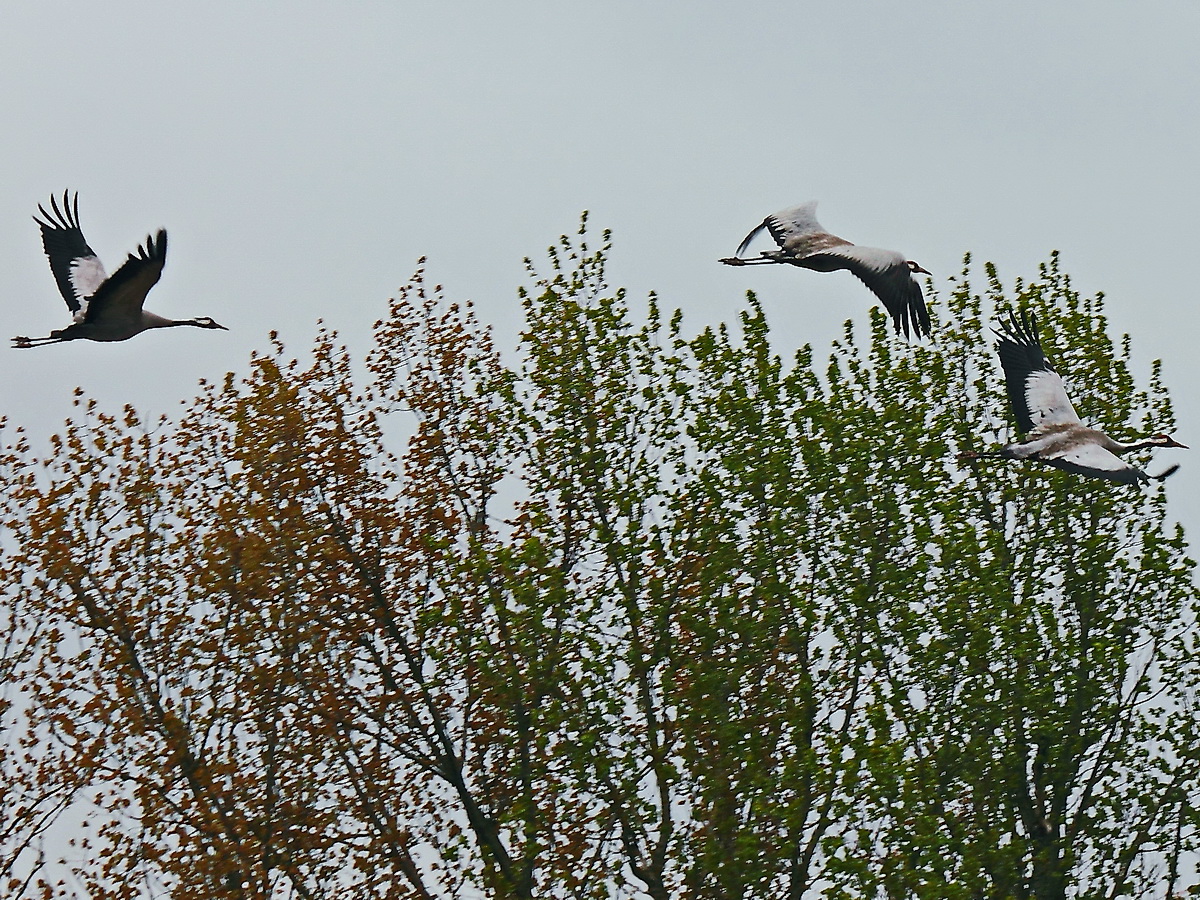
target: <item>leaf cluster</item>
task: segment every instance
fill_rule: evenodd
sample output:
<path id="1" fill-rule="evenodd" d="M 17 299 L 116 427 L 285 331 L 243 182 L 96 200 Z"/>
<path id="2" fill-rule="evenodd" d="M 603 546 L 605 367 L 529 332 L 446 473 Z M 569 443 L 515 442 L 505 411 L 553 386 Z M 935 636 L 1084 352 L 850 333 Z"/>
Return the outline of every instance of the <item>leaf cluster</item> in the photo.
<path id="1" fill-rule="evenodd" d="M 11 896 L 171 897 L 776 897 L 1084 898 L 1173 895 L 1194 882 L 1200 738 L 1195 702 L 1197 594 L 1183 533 L 1167 521 L 1164 493 L 1017 465 L 957 464 L 956 453 L 1006 438 L 1012 430 L 986 328 L 1001 309 L 1030 308 L 1082 414 L 1114 433 L 1169 429 L 1173 415 L 1157 365 L 1144 391 L 1131 374 L 1129 340 L 1112 345 L 1100 297 L 1080 298 L 1054 255 L 1033 281 L 1006 290 L 990 266 L 980 276 L 966 259 L 929 344 L 900 344 L 877 311 L 865 336 L 848 327 L 823 361 L 807 346 L 785 364 L 753 293 L 738 325 L 688 336 L 652 295 L 641 312 L 605 280 L 609 235 L 592 248 L 584 230 L 557 243 L 520 293 L 527 321 L 517 365 L 507 367 L 468 305 L 449 302 L 420 269 L 391 303 L 361 378 L 334 334 L 319 333 L 309 361 L 290 360 L 277 340 L 240 376 L 207 386 L 177 419 L 144 422 L 132 408 L 112 416 L 81 395 L 78 416 L 39 459 L 18 431 L 3 448 L 0 676 L 20 693 L 1 696 L 0 873 Z M 64 808 L 79 819 L 61 863 L 38 852 Z"/>

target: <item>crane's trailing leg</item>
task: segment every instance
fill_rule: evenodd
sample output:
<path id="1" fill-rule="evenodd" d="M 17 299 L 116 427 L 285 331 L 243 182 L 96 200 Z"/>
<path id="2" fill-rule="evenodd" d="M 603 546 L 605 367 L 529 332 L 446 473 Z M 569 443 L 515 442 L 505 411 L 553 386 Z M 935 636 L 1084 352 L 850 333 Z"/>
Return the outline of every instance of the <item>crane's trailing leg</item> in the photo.
<path id="1" fill-rule="evenodd" d="M 65 338 L 53 335 L 36 339 L 23 336 L 12 337 L 12 344 L 13 348 L 31 348 L 37 346 L 65 341 Z"/>
<path id="2" fill-rule="evenodd" d="M 724 264 L 734 266 L 740 266 L 778 262 L 778 260 L 770 256 L 764 254 L 757 258 L 745 259 L 738 257 L 721 258 L 717 261 Z"/>
<path id="3" fill-rule="evenodd" d="M 957 456 L 958 462 L 966 462 L 983 460 L 1004 459 L 1013 458 L 1001 451 L 991 452 L 962 451 Z"/>

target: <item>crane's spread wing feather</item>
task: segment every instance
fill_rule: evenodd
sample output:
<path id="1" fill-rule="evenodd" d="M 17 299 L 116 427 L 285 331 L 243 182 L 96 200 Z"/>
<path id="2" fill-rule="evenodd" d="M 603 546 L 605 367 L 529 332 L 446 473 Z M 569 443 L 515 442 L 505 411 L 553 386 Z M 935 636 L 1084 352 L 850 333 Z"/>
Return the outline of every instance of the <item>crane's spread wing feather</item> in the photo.
<path id="1" fill-rule="evenodd" d="M 777 212 L 767 217 L 763 224 L 781 248 L 789 251 L 791 245 L 801 243 L 811 235 L 827 233 L 817 220 L 815 213 L 818 201 L 809 201 L 800 205 Z"/>
<path id="2" fill-rule="evenodd" d="M 750 232 L 739 246 L 736 255 L 740 257 L 759 233 L 766 229 L 782 250 L 790 256 L 801 257 L 835 246 L 850 245 L 848 241 L 827 232 L 816 219 L 815 212 L 817 201 L 811 201 L 777 212 L 765 218 L 763 222 Z"/>
<path id="3" fill-rule="evenodd" d="M 138 248 L 137 254 L 130 254 L 125 262 L 100 286 L 87 305 L 85 322 L 95 322 L 107 319 L 131 318 L 140 319 L 143 304 L 149 291 L 159 279 L 164 265 L 167 247 L 167 232 L 161 229 L 153 236 L 148 236 L 144 244 Z"/>
<path id="4" fill-rule="evenodd" d="M 1060 469 L 1076 474 L 1132 484 L 1149 480 L 1149 476 L 1139 469 L 1130 465 L 1110 451 L 1094 443 L 1087 443 L 1065 449 L 1061 452 L 1039 457 L 1041 461 Z"/>
<path id="5" fill-rule="evenodd" d="M 42 218 L 34 217 L 40 228 L 45 252 L 62 296 L 77 321 L 81 320 L 88 300 L 105 281 L 106 275 L 102 264 L 88 244 L 79 226 L 77 192 L 72 199 L 68 190 L 64 194 L 61 210 L 55 197 L 51 196 L 49 212 L 40 203 L 38 208 Z"/>
<path id="6" fill-rule="evenodd" d="M 911 329 L 918 337 L 929 334 L 931 323 L 920 285 L 916 280 L 903 255 L 893 251 L 848 244 L 826 250 L 809 258 L 810 263 L 826 263 L 830 269 L 837 268 L 849 270 L 865 284 L 879 299 L 892 318 L 896 332 L 909 336 Z"/>
<path id="7" fill-rule="evenodd" d="M 1029 317 L 1023 312 L 1019 318 L 1014 312 L 996 331 L 999 340 L 997 348 L 1005 375 L 1008 397 L 1021 432 L 1028 432 L 1043 425 L 1080 424 L 1080 419 L 1067 395 L 1062 379 L 1045 357 L 1038 338 L 1036 319 Z"/>
<path id="8" fill-rule="evenodd" d="M 767 219 L 755 227 L 743 240 L 739 245 L 734 257 L 741 257 L 750 244 L 759 233 L 767 227 Z"/>

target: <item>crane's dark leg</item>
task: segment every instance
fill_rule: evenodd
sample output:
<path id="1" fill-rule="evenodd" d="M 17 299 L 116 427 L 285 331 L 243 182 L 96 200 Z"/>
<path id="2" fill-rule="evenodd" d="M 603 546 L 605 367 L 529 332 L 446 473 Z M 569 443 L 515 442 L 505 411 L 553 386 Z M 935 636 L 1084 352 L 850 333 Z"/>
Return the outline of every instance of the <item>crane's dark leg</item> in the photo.
<path id="1" fill-rule="evenodd" d="M 734 266 L 740 266 L 779 262 L 775 258 L 765 256 L 755 258 L 745 259 L 737 257 L 721 258 L 718 261 L 724 264 Z"/>
<path id="2" fill-rule="evenodd" d="M 70 339 L 52 335 L 47 337 L 37 338 L 31 338 L 22 336 L 12 337 L 12 348 L 18 348 L 25 349 L 48 344 L 62 342 Z"/>
<path id="3" fill-rule="evenodd" d="M 1001 449 L 1001 451 L 986 452 L 964 451 L 958 454 L 956 458 L 959 462 L 966 462 L 984 460 L 1011 459 L 1014 458 L 1004 453 Z"/>

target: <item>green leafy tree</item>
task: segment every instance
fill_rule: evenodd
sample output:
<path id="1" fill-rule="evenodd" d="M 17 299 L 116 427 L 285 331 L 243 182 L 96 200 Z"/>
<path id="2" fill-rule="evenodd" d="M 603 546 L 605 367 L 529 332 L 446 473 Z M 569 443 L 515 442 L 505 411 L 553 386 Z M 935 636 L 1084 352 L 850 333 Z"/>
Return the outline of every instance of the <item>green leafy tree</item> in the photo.
<path id="1" fill-rule="evenodd" d="M 739 324 L 691 336 L 650 297 L 642 314 L 605 281 L 608 240 L 590 248 L 583 233 L 557 242 L 521 292 L 527 319 L 516 364 L 506 366 L 469 307 L 449 302 L 417 272 L 380 321 L 363 379 L 335 336 L 322 331 L 307 362 L 291 360 L 277 341 L 239 376 L 206 386 L 178 419 L 146 423 L 132 409 L 112 416 L 81 396 L 79 416 L 38 460 L 17 434 L 4 454 L 2 595 L 11 639 L 0 662 L 22 701 L 5 707 L 7 773 L 0 841 L 12 896 L 331 897 L 1167 897 L 1196 885 L 1196 589 L 1182 534 L 1167 522 L 1163 487 L 1132 488 L 1009 463 L 959 465 L 956 454 L 1009 436 L 1007 405 L 985 326 L 1001 308 L 1032 308 L 1081 412 L 1115 433 L 1172 424 L 1157 367 L 1145 392 L 1130 377 L 1128 340 L 1114 353 L 1099 298 L 1078 298 L 1054 257 L 1035 281 L 1006 292 L 989 269 L 980 295 L 963 269 L 929 343 L 902 344 L 874 312 L 865 345 L 850 326 L 823 363 L 805 346 L 785 365 L 753 294 Z M 80 824 L 60 865 L 27 850 L 68 801 Z"/>
<path id="2" fill-rule="evenodd" d="M 1183 535 L 1166 517 L 1164 490 L 1123 489 L 1040 467 L 979 464 L 946 479 L 908 465 L 889 483 L 910 526 L 912 587 L 895 591 L 880 624 L 879 739 L 895 741 L 871 766 L 881 790 L 875 797 L 877 867 L 869 875 L 894 896 L 1059 898 L 1171 895 L 1197 880 L 1180 868 L 1193 835 L 1200 746 L 1196 740 L 1195 585 Z M 948 300 L 949 320 L 941 338 L 947 348 L 916 366 L 851 366 L 853 391 L 885 408 L 910 410 L 892 420 L 915 448 L 926 434 L 942 454 L 1006 438 L 1010 431 L 986 336 L 983 311 L 1007 306 L 1029 308 L 1042 320 L 1050 354 L 1068 378 L 1076 408 L 1113 435 L 1170 429 L 1174 422 L 1156 362 L 1148 391 L 1138 391 L 1130 373 L 1129 340 L 1118 353 L 1107 336 L 1102 297 L 1080 298 L 1055 258 L 1007 301 L 992 269 L 986 299 L 973 293 L 965 273 Z M 920 392 L 938 387 L 949 376 L 957 384 L 951 404 L 919 403 Z"/>

